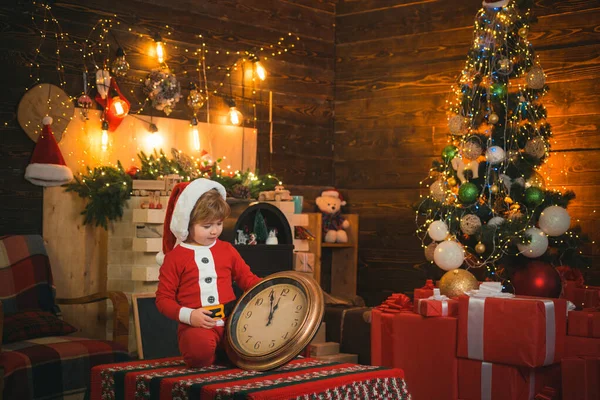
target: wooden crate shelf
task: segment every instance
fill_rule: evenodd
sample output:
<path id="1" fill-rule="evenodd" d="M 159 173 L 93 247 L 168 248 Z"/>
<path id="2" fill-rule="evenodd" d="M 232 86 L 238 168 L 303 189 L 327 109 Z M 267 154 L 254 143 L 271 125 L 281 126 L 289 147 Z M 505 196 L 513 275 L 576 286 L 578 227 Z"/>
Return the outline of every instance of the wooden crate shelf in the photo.
<path id="1" fill-rule="evenodd" d="M 166 210 L 164 209 L 133 209 L 133 223 L 142 223 L 163 224 L 164 222 Z"/>
<path id="2" fill-rule="evenodd" d="M 315 240 L 307 242 L 309 247 L 308 251 L 315 254 L 314 271 L 313 277 L 322 285 L 322 255 L 324 251 L 331 252 L 331 288 L 330 293 L 335 296 L 347 299 L 354 299 L 356 295 L 357 283 L 358 245 L 359 219 L 358 214 L 345 214 L 342 216 L 349 221 L 350 225 L 346 231 L 348 234 L 348 243 L 324 243 L 322 233 L 322 217 L 321 213 L 308 213 L 309 223 L 307 228 L 315 235 Z"/>
<path id="3" fill-rule="evenodd" d="M 157 253 L 161 251 L 162 247 L 162 238 L 133 238 L 133 251 L 146 252 L 150 252 Z"/>

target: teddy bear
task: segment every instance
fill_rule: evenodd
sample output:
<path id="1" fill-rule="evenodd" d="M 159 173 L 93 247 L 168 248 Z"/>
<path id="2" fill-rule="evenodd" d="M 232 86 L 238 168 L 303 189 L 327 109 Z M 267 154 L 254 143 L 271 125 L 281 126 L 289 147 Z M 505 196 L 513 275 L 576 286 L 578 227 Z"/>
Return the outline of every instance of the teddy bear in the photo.
<path id="1" fill-rule="evenodd" d="M 324 242 L 333 243 L 344 243 L 348 242 L 348 234 L 343 229 L 349 228 L 349 222 L 341 216 L 341 207 L 346 204 L 338 190 L 333 189 L 322 191 L 321 196 L 316 198 L 316 204 L 322 214 L 322 227 L 324 239 Z"/>

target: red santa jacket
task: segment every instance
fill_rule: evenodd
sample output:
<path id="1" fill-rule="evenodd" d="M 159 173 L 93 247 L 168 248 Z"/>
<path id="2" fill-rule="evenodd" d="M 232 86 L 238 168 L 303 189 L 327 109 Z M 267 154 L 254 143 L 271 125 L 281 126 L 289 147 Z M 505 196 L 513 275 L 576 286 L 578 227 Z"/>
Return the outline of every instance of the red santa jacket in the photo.
<path id="1" fill-rule="evenodd" d="M 159 311 L 169 318 L 189 324 L 192 311 L 200 307 L 213 306 L 230 302 L 236 299 L 232 286 L 234 280 L 240 288 L 245 291 L 261 280 L 251 272 L 250 268 L 231 244 L 217 239 L 212 246 L 204 246 L 181 243 L 166 255 L 164 262 L 160 269 L 159 282 L 156 294 L 156 304 Z"/>

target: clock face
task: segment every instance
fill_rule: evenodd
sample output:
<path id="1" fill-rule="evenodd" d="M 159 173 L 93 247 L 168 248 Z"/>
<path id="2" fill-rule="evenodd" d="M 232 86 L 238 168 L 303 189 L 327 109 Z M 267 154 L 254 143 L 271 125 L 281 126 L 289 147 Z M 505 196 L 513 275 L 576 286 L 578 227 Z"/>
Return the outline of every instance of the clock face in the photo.
<path id="1" fill-rule="evenodd" d="M 316 334 L 324 314 L 324 302 L 322 290 L 317 282 L 311 277 L 295 271 L 283 271 L 268 276 L 254 286 L 241 297 L 227 321 L 225 348 L 229 358 L 234 364 L 243 369 L 259 371 L 264 371 L 278 367 L 291 360 L 305 348 Z"/>
<path id="2" fill-rule="evenodd" d="M 279 278 L 267 282 L 263 285 L 255 288 L 240 303 L 237 311 L 232 320 L 230 329 L 233 343 L 241 353 L 251 356 L 261 356 L 278 350 L 296 337 L 298 333 L 303 327 L 308 312 L 309 304 L 307 294 L 304 288 L 297 282 L 288 278 Z"/>

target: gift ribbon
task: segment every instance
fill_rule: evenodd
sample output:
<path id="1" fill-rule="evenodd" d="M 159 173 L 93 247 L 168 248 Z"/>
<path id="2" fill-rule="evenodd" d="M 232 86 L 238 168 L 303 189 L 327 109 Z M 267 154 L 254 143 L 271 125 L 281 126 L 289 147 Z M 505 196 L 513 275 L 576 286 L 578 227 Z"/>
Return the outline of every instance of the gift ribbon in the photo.
<path id="1" fill-rule="evenodd" d="M 468 344 L 468 359 L 483 360 L 484 354 L 484 324 L 485 298 L 469 297 L 468 310 L 467 338 Z M 546 344 L 544 366 L 552 364 L 554 360 L 556 339 L 555 319 L 556 321 L 554 302 L 551 300 L 541 299 L 519 298 L 507 298 L 507 299 L 521 301 L 540 301 L 544 304 L 545 312 L 545 322 Z"/>
<path id="2" fill-rule="evenodd" d="M 423 314 L 422 305 L 427 303 L 422 302 L 422 300 L 433 300 L 440 301 L 442 309 L 441 310 L 441 316 L 448 316 L 448 302 L 449 298 L 447 296 L 443 295 L 440 294 L 440 289 L 438 288 L 434 288 L 433 290 L 434 294 L 428 298 L 426 299 L 418 299 L 418 307 L 419 313 Z"/>
<path id="3" fill-rule="evenodd" d="M 492 363 L 482 361 L 481 366 L 481 400 L 492 400 L 492 387 L 493 365 Z M 535 386 L 535 369 L 531 368 L 529 372 L 529 391 L 528 400 L 534 400 Z M 541 397 L 540 399 L 545 400 L 545 397 Z M 536 395 L 535 400 L 539 399 Z M 554 399 L 551 396 L 550 400 Z M 552 388 L 548 388 L 552 390 Z"/>

